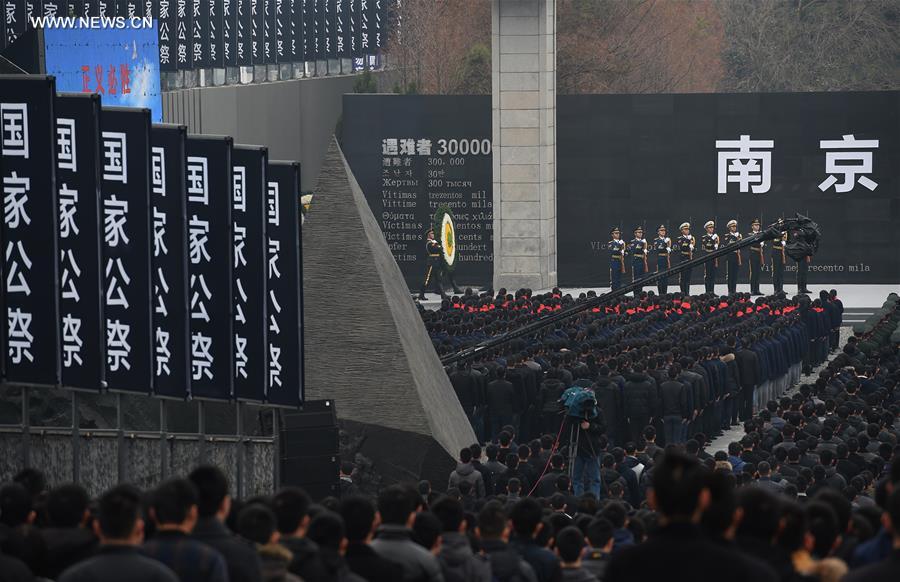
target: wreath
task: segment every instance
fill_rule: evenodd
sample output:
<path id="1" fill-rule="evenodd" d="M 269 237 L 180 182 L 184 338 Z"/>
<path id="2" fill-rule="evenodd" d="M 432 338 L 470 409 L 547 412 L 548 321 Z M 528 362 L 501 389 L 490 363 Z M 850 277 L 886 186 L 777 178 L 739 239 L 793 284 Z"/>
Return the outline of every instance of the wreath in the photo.
<path id="1" fill-rule="evenodd" d="M 437 227 L 439 234 L 438 239 L 441 245 L 442 255 L 447 266 L 451 269 L 453 268 L 456 256 L 455 226 L 454 225 L 452 213 L 448 207 L 444 206 L 438 208 L 434 216 L 434 223 Z"/>

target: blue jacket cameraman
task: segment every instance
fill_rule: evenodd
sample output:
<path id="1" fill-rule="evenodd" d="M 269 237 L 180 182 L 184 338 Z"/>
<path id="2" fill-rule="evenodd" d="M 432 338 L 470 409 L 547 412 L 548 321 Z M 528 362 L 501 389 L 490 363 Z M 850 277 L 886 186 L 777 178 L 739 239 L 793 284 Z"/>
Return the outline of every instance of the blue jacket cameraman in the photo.
<path id="1" fill-rule="evenodd" d="M 602 486 L 600 472 L 601 437 L 605 431 L 603 420 L 598 411 L 593 393 L 590 389 L 578 389 L 580 392 L 569 392 L 570 398 L 566 401 L 567 411 L 567 426 L 563 434 L 564 437 L 577 440 L 577 444 L 573 464 L 573 493 L 577 498 L 586 492 L 593 493 L 599 501 L 601 497 Z"/>

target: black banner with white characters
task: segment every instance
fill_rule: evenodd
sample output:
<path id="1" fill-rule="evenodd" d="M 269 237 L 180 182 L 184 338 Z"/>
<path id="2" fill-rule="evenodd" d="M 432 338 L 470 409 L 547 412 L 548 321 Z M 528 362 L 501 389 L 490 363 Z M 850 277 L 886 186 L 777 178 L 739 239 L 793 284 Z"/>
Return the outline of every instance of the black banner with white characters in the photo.
<path id="1" fill-rule="evenodd" d="M 265 13 L 263 3 L 268 0 L 247 0 L 250 7 L 250 18 L 251 26 L 249 39 L 250 45 L 250 60 L 253 65 L 265 64 L 263 47 L 264 43 L 265 17 Z"/>
<path id="2" fill-rule="evenodd" d="M 60 315 L 62 371 L 62 386 L 98 390 L 103 386 L 105 366 L 105 327 L 103 323 L 103 273 L 101 269 L 100 172 L 101 164 L 100 97 L 96 94 L 61 94 L 56 101 L 57 178 L 59 213 L 58 227 L 60 263 Z"/>
<path id="3" fill-rule="evenodd" d="M 235 146 L 232 154 L 233 170 L 233 187 L 232 210 L 234 258 L 233 265 L 234 343 L 234 395 L 236 399 L 259 401 L 264 401 L 267 378 L 266 293 L 266 268 L 267 262 L 265 233 L 266 213 L 266 178 L 267 148 L 256 146 Z"/>
<path id="4" fill-rule="evenodd" d="M 203 68 L 211 66 L 210 61 L 209 0 L 190 0 L 192 13 L 192 42 L 191 47 L 193 68 Z"/>
<path id="5" fill-rule="evenodd" d="M 175 62 L 178 70 L 183 70 L 192 69 L 194 65 L 193 60 L 193 15 L 194 3 L 201 0 L 174 0 L 176 12 L 176 23 L 175 46 L 176 51 Z"/>
<path id="6" fill-rule="evenodd" d="M 300 0 L 285 0 L 287 7 L 287 11 L 288 31 L 285 42 L 286 48 L 286 59 L 291 62 L 296 62 L 302 59 L 302 13 Z"/>
<path id="7" fill-rule="evenodd" d="M 235 21 L 234 35 L 235 47 L 235 66 L 248 66 L 252 65 L 252 36 L 254 28 L 251 12 L 251 1 L 254 5 L 257 0 L 232 0 L 236 16 Z"/>
<path id="8" fill-rule="evenodd" d="M 187 261 L 186 156 L 185 152 L 186 128 L 178 125 L 154 124 L 151 130 L 151 196 L 153 228 L 152 262 L 154 349 L 154 387 L 156 395 L 184 398 L 190 395 L 190 353 Z"/>
<path id="9" fill-rule="evenodd" d="M 296 406 L 303 402 L 302 284 L 300 238 L 299 164 L 292 162 L 269 162 L 267 172 L 268 183 L 266 217 L 268 302 L 266 307 L 268 320 L 268 375 L 266 401 L 273 404 Z"/>
<path id="10" fill-rule="evenodd" d="M 276 61 L 280 63 L 287 62 L 286 55 L 286 43 L 289 24 L 288 15 L 285 11 L 286 0 L 272 0 L 274 12 L 275 33 L 274 38 L 274 48 Z"/>
<path id="11" fill-rule="evenodd" d="M 370 23 L 371 12 L 369 9 L 370 4 L 375 0 L 357 0 L 359 5 L 358 10 L 359 16 L 358 20 L 359 32 L 359 51 L 361 56 L 372 52 L 371 33 L 371 21 Z"/>
<path id="12" fill-rule="evenodd" d="M 4 26 L 5 42 L 7 46 L 11 45 L 25 30 L 27 21 L 25 0 L 3 0 L 4 8 Z"/>
<path id="13" fill-rule="evenodd" d="M 236 66 L 235 36 L 237 21 L 237 4 L 236 0 L 222 0 L 222 19 L 223 57 L 225 66 L 231 67 Z"/>
<path id="14" fill-rule="evenodd" d="M 276 19 L 276 9 L 275 4 L 276 0 L 258 0 L 262 3 L 264 22 L 262 41 L 262 62 L 266 64 L 277 64 L 276 35 L 277 26 Z"/>
<path id="15" fill-rule="evenodd" d="M 335 8 L 335 36 L 336 42 L 335 51 L 338 58 L 351 58 L 351 43 L 350 39 L 351 33 L 351 8 L 349 0 L 333 0 Z"/>
<path id="16" fill-rule="evenodd" d="M 361 0 L 344 0 L 347 2 L 350 21 L 349 24 L 349 36 L 351 57 L 356 58 L 361 56 L 360 45 L 360 21 L 361 17 L 360 8 Z"/>
<path id="17" fill-rule="evenodd" d="M 222 68 L 225 66 L 224 29 L 224 15 L 223 0 L 206 0 L 209 16 L 208 33 L 209 37 L 208 48 L 209 53 L 208 57 L 209 67 Z"/>
<path id="18" fill-rule="evenodd" d="M 314 24 L 315 32 L 315 44 L 314 48 L 315 54 L 315 58 L 318 60 L 326 58 L 326 35 L 325 16 L 327 9 L 327 0 L 314 0 L 315 4 Z"/>
<path id="19" fill-rule="evenodd" d="M 156 0 L 152 2 L 153 16 L 157 19 L 160 66 L 160 71 L 175 71 L 177 58 L 175 41 L 177 32 L 176 17 L 176 12 L 177 8 L 175 5 L 176 0 Z"/>
<path id="20" fill-rule="evenodd" d="M 300 0 L 302 5 L 303 35 L 303 61 L 311 61 L 315 60 L 316 34 L 316 22 L 315 18 L 316 12 L 316 4 L 317 0 Z"/>
<path id="21" fill-rule="evenodd" d="M 105 287 L 106 382 L 109 389 L 148 393 L 152 392 L 152 337 L 152 314 L 150 246 L 151 242 L 150 195 L 150 112 L 147 108 L 102 108 L 101 117 L 102 138 L 101 155 L 101 204 L 104 240 L 102 256 Z"/>
<path id="22" fill-rule="evenodd" d="M 57 247 L 56 138 L 54 114 L 55 84 L 52 76 L 19 77 L 2 75 L 0 79 L 0 139 L 4 218 L 2 226 L 3 269 L 4 347 L 4 372 L 6 382 L 43 385 L 58 385 L 60 376 L 58 251 Z"/>
<path id="23" fill-rule="evenodd" d="M 187 169 L 188 264 L 191 347 L 191 393 L 193 397 L 228 399 L 233 395 L 232 306 L 232 260 L 233 244 L 231 230 L 232 170 L 232 139 L 227 137 L 192 136 L 187 139 Z"/>
<path id="24" fill-rule="evenodd" d="M 142 9 L 138 8 L 137 0 L 116 0 L 116 16 L 127 18 L 132 18 L 136 16 L 139 16 Z"/>
<path id="25" fill-rule="evenodd" d="M 323 33 L 324 43 L 324 53 L 323 58 L 330 59 L 336 57 L 335 48 L 336 44 L 335 39 L 335 11 L 334 0 L 324 0 L 323 5 L 323 23 L 324 29 Z"/>

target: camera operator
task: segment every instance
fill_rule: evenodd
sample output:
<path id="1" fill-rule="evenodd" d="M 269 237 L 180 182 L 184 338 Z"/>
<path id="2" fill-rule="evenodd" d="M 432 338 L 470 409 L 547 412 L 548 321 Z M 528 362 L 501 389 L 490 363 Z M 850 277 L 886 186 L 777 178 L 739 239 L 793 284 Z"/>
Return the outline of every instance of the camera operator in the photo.
<path id="1" fill-rule="evenodd" d="M 587 412 L 579 416 L 566 415 L 569 426 L 564 434 L 570 435 L 572 439 L 578 439 L 573 464 L 573 491 L 575 496 L 579 497 L 586 492 L 593 493 L 598 500 L 601 498 L 600 455 L 602 451 L 601 438 L 605 430 L 602 418 L 597 412 L 594 406 L 595 402 L 591 401 Z"/>

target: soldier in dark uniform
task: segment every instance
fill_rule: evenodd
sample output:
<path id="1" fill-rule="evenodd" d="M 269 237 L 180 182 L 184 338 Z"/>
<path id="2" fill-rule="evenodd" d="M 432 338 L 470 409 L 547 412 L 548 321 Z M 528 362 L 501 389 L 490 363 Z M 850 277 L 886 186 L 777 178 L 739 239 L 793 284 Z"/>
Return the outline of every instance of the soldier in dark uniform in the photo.
<path id="1" fill-rule="evenodd" d="M 706 231 L 701 240 L 701 247 L 706 254 L 712 253 L 719 248 L 719 237 L 715 232 L 715 225 L 714 221 L 707 221 L 704 226 Z M 704 280 L 706 293 L 715 293 L 715 288 L 718 260 L 714 259 L 705 264 L 705 273 Z"/>
<path id="2" fill-rule="evenodd" d="M 667 236 L 667 230 L 665 225 L 658 226 L 658 237 L 652 242 L 654 252 L 656 256 L 656 268 L 657 272 L 667 270 L 671 267 L 670 256 L 672 249 L 671 239 Z M 667 294 L 668 277 L 661 277 L 657 283 L 658 291 L 661 296 Z"/>
<path id="3" fill-rule="evenodd" d="M 696 243 L 695 237 L 690 232 L 690 223 L 684 222 L 679 227 L 681 234 L 676 240 L 676 247 L 678 251 L 679 258 L 679 262 L 683 263 L 692 260 L 694 250 Z M 680 274 L 680 290 L 682 294 L 686 296 L 690 294 L 690 286 L 692 269 L 687 269 Z"/>
<path id="4" fill-rule="evenodd" d="M 728 294 L 735 294 L 737 289 L 739 269 L 742 264 L 742 258 L 740 249 L 736 249 L 726 257 L 726 275 Z M 727 224 L 727 231 L 723 238 L 723 245 L 725 246 L 737 244 L 742 239 L 742 235 L 738 232 L 736 220 L 732 219 Z"/>
<path id="5" fill-rule="evenodd" d="M 447 297 L 443 289 L 442 284 L 444 265 L 444 260 L 442 254 L 441 244 L 435 238 L 434 228 L 430 228 L 426 233 L 426 239 L 425 243 L 427 263 L 425 277 L 422 284 L 418 298 L 420 300 L 426 300 L 425 292 L 430 282 L 432 283 L 434 292 L 441 296 L 442 299 Z"/>
<path id="6" fill-rule="evenodd" d="M 634 228 L 634 237 L 628 245 L 628 252 L 631 256 L 632 260 L 632 272 L 633 276 L 632 280 L 636 281 L 644 276 L 647 271 L 647 263 L 648 247 L 647 242 L 643 237 L 643 229 L 641 225 Z M 639 295 L 642 289 L 639 286 L 635 291 L 635 296 Z"/>
<path id="7" fill-rule="evenodd" d="M 610 274 L 611 290 L 616 290 L 622 287 L 622 275 L 625 271 L 625 257 L 626 243 L 620 237 L 620 231 L 618 227 L 614 227 L 611 232 L 612 239 L 607 244 L 610 254 Z"/>
<path id="8" fill-rule="evenodd" d="M 775 294 L 783 292 L 785 257 L 785 249 L 787 233 L 783 233 L 773 240 L 771 249 L 772 267 L 772 277 Z"/>
<path id="9" fill-rule="evenodd" d="M 752 295 L 761 295 L 760 286 L 760 275 L 764 262 L 764 241 L 760 241 L 754 244 L 749 247 L 749 257 L 748 261 L 750 273 L 749 273 L 751 292 Z M 760 231 L 760 220 L 757 218 L 751 222 L 751 231 L 748 236 L 757 235 Z"/>
<path id="10" fill-rule="evenodd" d="M 803 294 L 811 294 L 807 287 L 807 283 L 808 267 L 812 257 L 807 256 L 797 262 L 797 279 L 798 293 Z M 792 239 L 799 235 L 799 231 L 790 231 L 790 238 Z"/>

